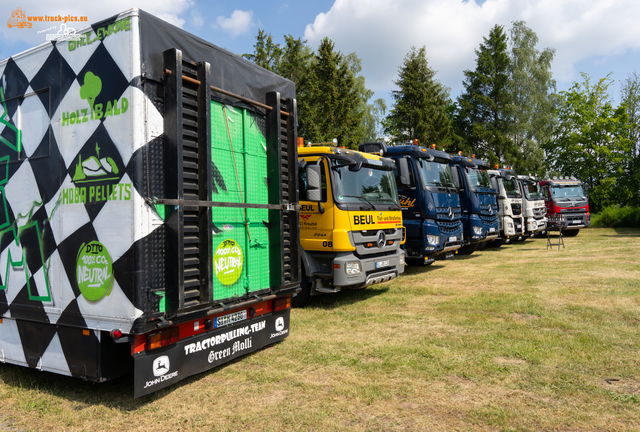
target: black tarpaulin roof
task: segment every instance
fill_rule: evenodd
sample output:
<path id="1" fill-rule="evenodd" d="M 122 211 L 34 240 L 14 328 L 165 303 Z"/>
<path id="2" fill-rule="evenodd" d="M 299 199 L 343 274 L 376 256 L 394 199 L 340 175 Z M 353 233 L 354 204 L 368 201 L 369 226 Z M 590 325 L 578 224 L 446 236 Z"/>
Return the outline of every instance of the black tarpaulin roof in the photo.
<path id="1" fill-rule="evenodd" d="M 142 72 L 147 79 L 161 81 L 163 70 L 163 51 L 173 48 L 181 50 L 184 59 L 196 62 L 205 61 L 211 64 L 211 85 L 260 102 L 264 102 L 265 94 L 271 91 L 278 91 L 283 98 L 295 97 L 295 87 L 293 82 L 254 64 L 213 44 L 144 11 L 139 10 Z"/>

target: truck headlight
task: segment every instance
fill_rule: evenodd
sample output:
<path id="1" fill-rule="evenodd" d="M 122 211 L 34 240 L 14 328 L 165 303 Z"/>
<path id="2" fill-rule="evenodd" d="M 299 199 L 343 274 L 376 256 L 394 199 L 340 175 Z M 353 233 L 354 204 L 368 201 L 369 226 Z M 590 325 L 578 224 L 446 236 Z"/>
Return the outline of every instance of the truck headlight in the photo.
<path id="1" fill-rule="evenodd" d="M 473 234 L 476 235 L 482 235 L 483 231 L 483 227 L 477 226 L 473 226 Z"/>
<path id="2" fill-rule="evenodd" d="M 509 223 L 508 221 L 507 226 L 509 229 L 513 229 L 513 225 L 510 221 Z"/>
<path id="3" fill-rule="evenodd" d="M 361 263 L 359 262 L 347 262 L 345 266 L 345 271 L 347 275 L 358 275 L 362 273 Z"/>
<path id="4" fill-rule="evenodd" d="M 403 252 L 401 252 L 399 260 L 400 265 L 403 266 L 405 265 L 405 253 Z"/>
<path id="5" fill-rule="evenodd" d="M 537 224 L 535 220 L 531 222 L 531 224 L 532 228 L 536 228 L 537 226 Z"/>
<path id="6" fill-rule="evenodd" d="M 427 240 L 428 244 L 433 245 L 438 245 L 439 243 L 439 236 L 429 235 L 427 235 Z"/>

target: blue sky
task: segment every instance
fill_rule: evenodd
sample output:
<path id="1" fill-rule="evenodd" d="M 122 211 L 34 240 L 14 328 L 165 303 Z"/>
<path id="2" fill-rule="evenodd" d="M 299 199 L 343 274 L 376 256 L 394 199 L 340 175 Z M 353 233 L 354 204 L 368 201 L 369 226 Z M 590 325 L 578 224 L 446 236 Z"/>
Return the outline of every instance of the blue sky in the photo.
<path id="1" fill-rule="evenodd" d="M 362 61 L 367 86 L 376 92 L 375 97 L 382 97 L 390 101 L 389 92 L 393 90 L 398 68 L 411 46 L 426 46 L 428 61 L 442 83 L 449 87 L 454 98 L 462 92 L 463 70 L 475 68 L 475 51 L 494 24 L 504 25 L 508 31 L 513 21 L 522 20 L 539 35 L 539 49 L 551 47 L 556 49 L 553 71 L 558 90 L 567 90 L 575 80 L 581 81 L 580 72 L 587 72 L 594 80 L 605 76 L 611 71 L 615 85 L 610 89 L 615 100 L 619 97 L 619 82 L 638 69 L 640 54 L 640 27 L 635 23 L 640 14 L 640 3 L 636 0 L 419 0 L 323 0 L 312 2 L 272 1 L 207 2 L 199 0 L 140 0 L 135 5 L 218 45 L 236 53 L 252 52 L 256 33 L 261 28 L 272 34 L 276 42 L 282 42 L 284 33 L 305 39 L 315 48 L 324 36 L 330 37 L 342 53 L 356 52 Z M 0 21 L 7 20 L 14 8 L 20 6 L 30 15 L 84 15 L 93 23 L 134 6 L 125 0 L 92 3 L 67 0 L 52 0 L 45 3 L 37 0 L 1 1 Z M 37 33 L 51 26 L 44 24 L 30 29 L 18 29 L 0 25 L 0 57 L 5 58 L 43 42 L 43 33 Z"/>

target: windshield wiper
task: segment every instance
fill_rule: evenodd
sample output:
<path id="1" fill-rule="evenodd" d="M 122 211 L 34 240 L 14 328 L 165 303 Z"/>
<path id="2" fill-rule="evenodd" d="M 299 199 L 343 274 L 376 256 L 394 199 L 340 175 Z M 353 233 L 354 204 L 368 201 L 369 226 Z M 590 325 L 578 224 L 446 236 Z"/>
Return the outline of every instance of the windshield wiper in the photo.
<path id="1" fill-rule="evenodd" d="M 348 197 L 357 198 L 363 200 L 370 206 L 372 210 L 375 210 L 375 206 L 372 203 L 362 196 L 345 195 L 341 195 L 344 197 Z"/>
<path id="2" fill-rule="evenodd" d="M 393 199 L 389 198 L 380 197 L 381 202 L 382 201 L 391 202 L 395 206 L 397 210 L 402 210 L 401 206 L 396 203 Z"/>

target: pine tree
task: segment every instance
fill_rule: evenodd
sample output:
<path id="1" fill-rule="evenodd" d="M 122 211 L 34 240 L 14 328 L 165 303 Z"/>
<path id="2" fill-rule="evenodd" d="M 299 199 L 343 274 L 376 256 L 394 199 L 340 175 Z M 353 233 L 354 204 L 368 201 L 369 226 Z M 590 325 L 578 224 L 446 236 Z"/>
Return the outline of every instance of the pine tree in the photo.
<path id="1" fill-rule="evenodd" d="M 463 83 L 464 91 L 458 99 L 459 110 L 456 119 L 456 133 L 462 137 L 466 148 L 472 151 L 481 157 L 488 158 L 491 164 L 502 163 L 512 164 L 517 158 L 517 149 L 511 139 L 513 132 L 510 111 L 509 78 L 509 58 L 507 54 L 507 39 L 502 26 L 495 25 L 491 30 L 488 38 L 483 38 L 483 42 L 476 52 L 476 69 L 464 71 L 465 79 Z"/>
<path id="2" fill-rule="evenodd" d="M 354 73 L 350 70 L 348 61 L 340 52 L 336 51 L 334 43 L 328 38 L 324 38 L 321 42 L 310 70 L 304 81 L 308 94 L 303 107 L 300 111 L 299 122 L 299 135 L 310 141 L 327 142 L 337 138 L 340 145 L 355 149 L 361 142 L 362 138 L 358 131 L 363 118 L 363 112 L 357 109 L 362 98 L 359 93 Z"/>
<path id="3" fill-rule="evenodd" d="M 447 107 L 449 102 L 448 89 L 435 79 L 435 71 L 428 66 L 425 47 L 417 49 L 413 46 L 404 59 L 403 66 L 399 68 L 399 79 L 393 83 L 400 88 L 391 92 L 394 104 L 388 117 L 383 121 L 385 133 L 390 134 L 394 143 L 401 143 L 418 139 L 421 144 L 428 145 L 434 142 L 444 146 L 450 142 L 451 121 L 447 115 Z"/>

